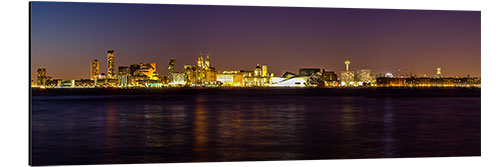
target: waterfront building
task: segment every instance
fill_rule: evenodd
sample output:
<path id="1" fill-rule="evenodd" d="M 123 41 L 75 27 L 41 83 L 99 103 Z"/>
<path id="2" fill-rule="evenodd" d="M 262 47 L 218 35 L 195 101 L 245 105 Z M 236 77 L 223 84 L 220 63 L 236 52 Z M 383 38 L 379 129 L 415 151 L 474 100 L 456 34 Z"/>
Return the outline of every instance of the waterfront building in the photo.
<path id="1" fill-rule="evenodd" d="M 115 50 L 111 49 L 107 51 L 107 77 L 105 77 L 111 79 L 115 78 L 115 69 L 114 71 L 115 65 L 115 56 L 114 51 Z"/>
<path id="2" fill-rule="evenodd" d="M 235 86 L 243 86 L 243 74 L 238 72 L 239 71 L 225 71 L 221 74 L 217 74 L 217 83 L 218 81 L 221 85 L 222 86 L 234 87 Z"/>
<path id="3" fill-rule="evenodd" d="M 64 88 L 69 88 L 74 87 L 74 82 L 75 84 L 74 80 L 61 80 L 61 84 L 60 86 Z"/>
<path id="4" fill-rule="evenodd" d="M 94 87 L 95 81 L 96 80 L 88 79 L 81 79 L 79 80 L 72 80 L 73 84 L 73 87 L 86 88 Z"/>
<path id="5" fill-rule="evenodd" d="M 371 82 L 370 75 L 370 70 L 368 69 L 360 69 L 362 70 L 358 70 L 356 74 L 355 79 L 356 81 L 361 83 L 362 84 L 370 83 Z"/>
<path id="6" fill-rule="evenodd" d="M 195 65 L 185 65 L 184 67 L 185 79 L 186 85 L 191 86 L 215 86 L 217 82 L 217 73 L 215 69 L 210 61 L 210 59 L 208 55 L 206 61 L 203 61 L 203 56 L 201 52 L 200 52 L 198 57 L 197 60 L 197 64 Z"/>
<path id="7" fill-rule="evenodd" d="M 279 79 L 275 78 L 272 79 L 274 83 L 269 86 L 274 87 L 304 87 L 308 86 L 307 83 L 310 77 L 295 77 L 291 78 L 283 78 Z M 279 82 L 274 82 L 277 81 Z"/>
<path id="8" fill-rule="evenodd" d="M 280 77 L 285 78 L 289 78 L 298 77 L 298 75 L 291 72 L 287 72 L 289 71 L 286 72 Z"/>
<path id="9" fill-rule="evenodd" d="M 341 71 L 341 85 L 344 86 L 354 86 L 354 73 L 353 71 L 349 71 L 349 66 L 350 62 L 348 58 L 347 58 L 345 62 L 346 68 L 346 70 L 345 71 Z"/>
<path id="10" fill-rule="evenodd" d="M 265 64 L 263 64 L 262 67 L 262 76 L 267 77 L 270 75 L 268 70 L 268 66 Z"/>
<path id="11" fill-rule="evenodd" d="M 253 72 L 251 71 L 245 71 L 241 70 L 240 73 L 242 74 L 243 78 L 243 86 L 250 87 L 262 87 L 269 86 L 271 80 L 269 79 L 274 75 L 271 73 L 269 73 L 267 65 L 266 64 L 265 71 L 266 75 L 264 75 L 262 66 L 261 66 L 258 64 L 257 64 Z"/>
<path id="12" fill-rule="evenodd" d="M 137 66 L 136 64 L 132 65 L 132 67 L 129 67 L 129 71 L 133 68 L 134 68 L 134 72 L 132 73 L 132 77 L 133 75 L 135 79 L 144 80 L 146 79 L 151 80 L 159 80 L 159 75 L 156 70 L 157 70 L 157 67 L 155 62 L 151 62 L 153 63 L 141 63 Z"/>
<path id="13" fill-rule="evenodd" d="M 330 87 L 337 86 L 338 82 L 337 81 L 337 74 L 335 72 L 331 71 L 325 71 L 323 70 L 321 77 L 322 81 L 324 81 L 324 86 L 326 87 Z"/>
<path id="14" fill-rule="evenodd" d="M 171 81 L 172 83 L 174 79 L 174 75 L 173 77 L 175 70 L 175 64 L 176 60 L 175 59 L 171 59 L 169 60 L 168 69 L 168 75 L 167 79 L 170 84 Z"/>
<path id="15" fill-rule="evenodd" d="M 381 77 L 377 79 L 376 85 L 379 87 L 480 87 L 481 82 L 480 78 L 462 77 L 453 78 L 449 77 L 445 78 L 435 78 L 423 77 L 417 78 L 413 77 L 409 78 L 391 78 Z"/>
<path id="16" fill-rule="evenodd" d="M 48 79 L 45 84 L 45 87 L 54 88 L 61 87 L 62 85 L 62 79 Z"/>
<path id="17" fill-rule="evenodd" d="M 317 75 L 321 75 L 321 69 L 319 68 L 300 68 L 299 71 L 299 75 L 302 76 L 311 76 L 316 74 Z"/>
<path id="18" fill-rule="evenodd" d="M 184 86 L 186 84 L 185 77 L 185 73 L 175 72 L 174 71 L 171 75 L 171 82 L 170 80 L 169 85 L 174 86 Z"/>
<path id="19" fill-rule="evenodd" d="M 119 80 L 117 79 L 113 79 L 105 78 L 103 79 L 99 79 L 95 80 L 95 87 L 117 87 L 119 84 Z"/>
<path id="20" fill-rule="evenodd" d="M 119 66 L 118 69 L 117 79 L 119 80 L 119 86 L 128 86 L 131 82 L 132 76 L 131 78 L 130 71 L 130 67 L 128 66 Z"/>
<path id="21" fill-rule="evenodd" d="M 37 85 L 40 86 L 44 86 L 47 80 L 46 71 L 46 69 L 44 68 L 38 68 L 37 71 Z"/>
<path id="22" fill-rule="evenodd" d="M 90 79 L 93 80 L 98 79 L 99 77 L 99 61 L 97 60 L 92 60 L 91 62 L 90 75 Z"/>

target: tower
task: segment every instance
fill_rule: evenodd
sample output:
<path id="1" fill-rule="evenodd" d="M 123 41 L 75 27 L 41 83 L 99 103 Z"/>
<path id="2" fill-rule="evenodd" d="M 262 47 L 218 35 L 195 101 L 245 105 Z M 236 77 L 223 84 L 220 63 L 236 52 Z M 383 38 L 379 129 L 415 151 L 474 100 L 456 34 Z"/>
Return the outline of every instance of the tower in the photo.
<path id="1" fill-rule="evenodd" d="M 211 67 L 209 55 L 207 52 L 207 57 L 205 63 L 205 68 L 207 69 Z"/>
<path id="2" fill-rule="evenodd" d="M 264 64 L 262 66 L 262 76 L 267 77 L 268 73 L 268 66 Z"/>
<path id="3" fill-rule="evenodd" d="M 200 51 L 199 56 L 197 60 L 197 66 L 200 68 L 204 68 L 204 64 L 202 54 Z"/>
<path id="4" fill-rule="evenodd" d="M 346 67 L 346 71 L 349 71 L 349 66 L 350 62 L 347 56 L 345 63 Z"/>
<path id="5" fill-rule="evenodd" d="M 98 79 L 99 75 L 99 61 L 97 60 L 92 60 L 91 63 L 90 75 L 90 79 L 93 80 Z"/>
<path id="6" fill-rule="evenodd" d="M 109 49 L 107 53 L 107 78 L 114 78 L 115 74 L 114 70 L 115 62 L 115 58 L 114 51 L 113 49 Z"/>
<path id="7" fill-rule="evenodd" d="M 441 69 L 442 68 L 438 67 L 436 73 L 436 78 L 442 78 Z"/>

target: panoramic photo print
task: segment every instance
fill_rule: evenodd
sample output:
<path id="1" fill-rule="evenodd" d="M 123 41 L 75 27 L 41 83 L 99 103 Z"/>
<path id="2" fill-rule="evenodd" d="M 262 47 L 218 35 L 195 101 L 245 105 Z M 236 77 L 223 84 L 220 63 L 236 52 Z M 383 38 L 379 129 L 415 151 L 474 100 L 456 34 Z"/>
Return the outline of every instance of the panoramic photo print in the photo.
<path id="1" fill-rule="evenodd" d="M 202 162 L 342 159 L 435 157 L 481 156 L 481 11 L 416 10 L 238 6 L 147 4 L 51 2 L 30 2 L 30 165 L 71 165 Z"/>

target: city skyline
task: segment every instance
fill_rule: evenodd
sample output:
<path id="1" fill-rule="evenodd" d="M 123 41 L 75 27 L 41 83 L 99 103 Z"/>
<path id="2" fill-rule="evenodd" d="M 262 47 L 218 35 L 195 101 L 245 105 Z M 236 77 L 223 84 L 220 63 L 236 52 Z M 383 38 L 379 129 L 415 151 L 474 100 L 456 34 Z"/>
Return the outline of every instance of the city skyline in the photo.
<path id="1" fill-rule="evenodd" d="M 344 63 L 346 56 L 351 60 L 350 69 L 371 69 L 373 74 L 390 72 L 397 74 L 399 68 L 403 74 L 413 69 L 413 74 L 435 75 L 437 67 L 441 67 L 444 76 L 480 76 L 480 12 L 466 11 L 391 10 L 377 9 L 303 8 L 252 7 L 230 6 L 117 4 L 59 3 L 34 2 L 32 8 L 31 49 L 31 77 L 35 80 L 37 68 L 47 68 L 47 74 L 55 78 L 72 79 L 89 78 L 90 60 L 98 60 L 102 74 L 107 68 L 105 51 L 111 48 L 116 50 L 115 73 L 118 66 L 134 64 L 157 62 L 160 76 L 167 75 L 169 59 L 176 59 L 177 65 L 174 71 L 182 71 L 182 65 L 191 64 L 197 53 L 208 53 L 218 70 L 252 70 L 256 64 L 268 64 L 270 72 L 280 75 L 287 71 L 298 73 L 299 68 L 320 68 L 340 74 L 344 67 Z"/>

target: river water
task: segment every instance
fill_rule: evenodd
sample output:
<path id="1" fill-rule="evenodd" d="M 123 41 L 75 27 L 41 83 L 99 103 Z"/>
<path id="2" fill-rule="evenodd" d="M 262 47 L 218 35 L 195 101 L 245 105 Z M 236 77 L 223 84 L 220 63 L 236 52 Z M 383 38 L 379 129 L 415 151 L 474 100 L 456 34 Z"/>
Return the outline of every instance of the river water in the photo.
<path id="1" fill-rule="evenodd" d="M 321 96 L 237 95 L 226 96 L 222 95 L 128 96 L 32 96 L 32 129 L 32 165 L 106 164 L 117 163 L 150 163 L 228 161 L 283 160 L 374 158 L 456 156 L 480 156 L 480 97 L 376 98 L 337 96 Z"/>

